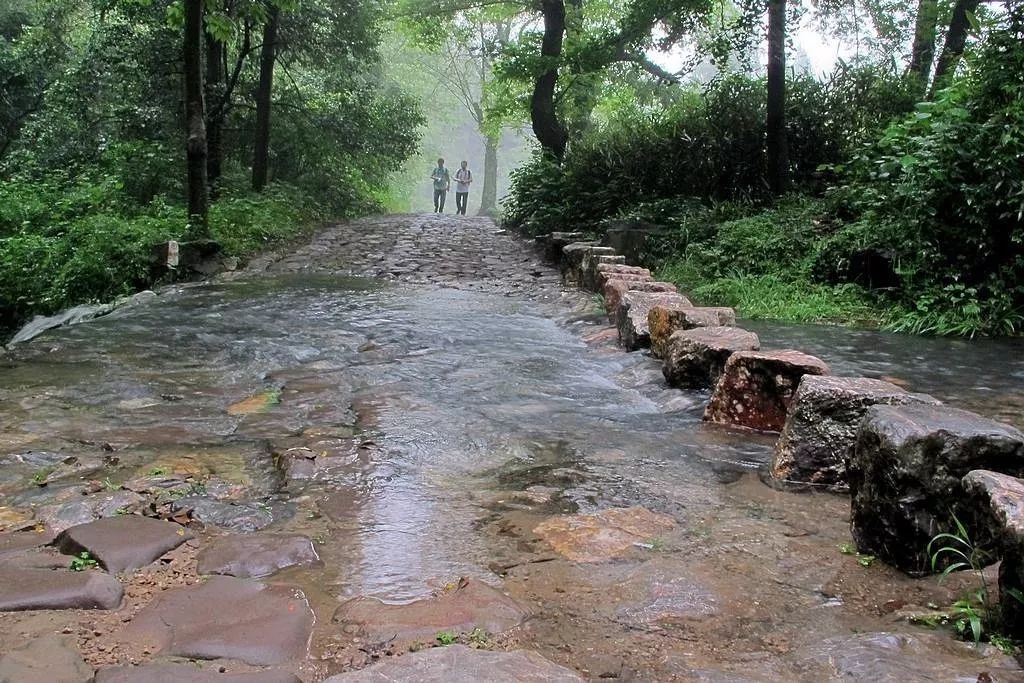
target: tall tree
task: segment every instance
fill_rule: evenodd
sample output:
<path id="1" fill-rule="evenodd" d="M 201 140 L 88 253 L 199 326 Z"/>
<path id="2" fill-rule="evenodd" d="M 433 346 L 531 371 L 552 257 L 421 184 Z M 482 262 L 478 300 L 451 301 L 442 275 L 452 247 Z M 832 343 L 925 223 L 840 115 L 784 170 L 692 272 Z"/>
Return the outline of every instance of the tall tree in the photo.
<path id="1" fill-rule="evenodd" d="M 926 91 L 934 60 L 935 46 L 937 31 L 939 9 L 937 0 L 919 0 L 915 23 L 910 63 L 906 72 L 919 84 L 919 94 L 923 95 Z"/>
<path id="2" fill-rule="evenodd" d="M 934 98 L 937 92 L 950 84 L 963 54 L 971 24 L 971 18 L 980 4 L 979 0 L 956 0 L 953 9 L 942 52 L 936 66 L 935 73 L 929 97 Z"/>
<path id="3" fill-rule="evenodd" d="M 259 81 L 256 92 L 256 118 L 255 143 L 252 172 L 252 189 L 260 193 L 266 185 L 268 177 L 271 107 L 274 71 L 277 46 L 277 33 L 280 21 L 280 11 L 277 5 L 270 5 L 263 31 L 263 41 L 261 49 Z"/>
<path id="4" fill-rule="evenodd" d="M 558 79 L 559 60 L 561 56 L 566 24 L 566 13 L 564 0 L 541 0 L 544 28 L 541 50 L 544 71 L 536 78 L 531 99 L 531 114 L 532 128 L 542 148 L 560 161 L 564 156 L 568 141 L 568 134 L 557 113 L 554 97 Z"/>
<path id="5" fill-rule="evenodd" d="M 185 0 L 184 7 L 185 12 L 183 53 L 185 97 L 187 120 L 187 182 L 188 208 L 191 237 L 206 237 L 208 233 L 207 144 L 204 105 L 202 63 L 203 22 L 204 0 Z"/>
<path id="6" fill-rule="evenodd" d="M 772 191 L 777 194 L 785 192 L 788 186 L 788 174 L 789 166 L 785 111 L 786 101 L 786 80 L 785 76 L 786 60 L 785 48 L 786 40 L 786 0 L 768 0 L 768 44 L 766 137 L 768 182 Z"/>

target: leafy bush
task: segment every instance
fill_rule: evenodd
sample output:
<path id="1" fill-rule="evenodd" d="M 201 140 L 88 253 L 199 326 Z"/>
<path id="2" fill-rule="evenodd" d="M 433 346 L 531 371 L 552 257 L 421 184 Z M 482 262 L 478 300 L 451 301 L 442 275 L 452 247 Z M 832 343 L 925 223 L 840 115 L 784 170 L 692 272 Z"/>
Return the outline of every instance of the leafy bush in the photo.
<path id="1" fill-rule="evenodd" d="M 970 61 L 967 75 L 885 131 L 879 140 L 862 148 L 848 164 L 839 167 L 843 181 L 831 195 L 837 212 L 850 218 L 848 232 L 864 246 L 889 254 L 899 275 L 905 313 L 894 322 L 894 327 L 912 331 L 955 334 L 1004 333 L 1021 330 L 1024 307 L 1024 49 L 1024 10 L 1019 8 L 1005 30 L 994 32 Z M 874 234 L 863 226 L 882 226 Z"/>

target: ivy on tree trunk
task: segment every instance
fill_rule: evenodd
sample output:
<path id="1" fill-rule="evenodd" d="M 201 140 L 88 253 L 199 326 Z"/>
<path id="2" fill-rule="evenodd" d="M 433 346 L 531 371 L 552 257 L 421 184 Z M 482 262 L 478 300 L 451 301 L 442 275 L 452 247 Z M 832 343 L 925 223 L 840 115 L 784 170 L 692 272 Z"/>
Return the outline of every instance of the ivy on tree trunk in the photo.
<path id="1" fill-rule="evenodd" d="M 531 100 L 531 118 L 533 130 L 542 148 L 560 160 L 564 157 L 567 144 L 567 133 L 557 114 L 554 97 L 558 76 L 558 61 L 561 55 L 565 28 L 565 5 L 563 0 L 541 0 L 544 26 L 541 54 L 545 62 L 545 71 L 536 79 Z"/>
<path id="2" fill-rule="evenodd" d="M 203 0 L 185 0 L 184 48 L 183 53 L 185 94 L 187 121 L 187 183 L 188 207 L 191 237 L 207 237 L 208 200 L 207 177 L 207 144 L 204 105 L 202 67 Z"/>

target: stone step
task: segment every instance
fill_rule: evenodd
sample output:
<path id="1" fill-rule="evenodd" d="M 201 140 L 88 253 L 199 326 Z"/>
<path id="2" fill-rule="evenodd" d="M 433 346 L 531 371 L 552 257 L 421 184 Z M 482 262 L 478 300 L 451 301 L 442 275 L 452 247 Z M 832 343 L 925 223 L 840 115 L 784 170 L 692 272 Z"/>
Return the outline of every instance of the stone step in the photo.
<path id="1" fill-rule="evenodd" d="M 606 311 L 612 324 L 618 324 L 618 313 L 623 295 L 628 291 L 658 293 L 678 293 L 677 287 L 673 284 L 664 282 L 656 282 L 649 280 L 627 280 L 616 277 L 611 279 L 607 279 L 602 290 Z"/>
<path id="2" fill-rule="evenodd" d="M 677 331 L 670 336 L 664 356 L 663 374 L 669 385 L 687 389 L 702 389 L 715 386 L 731 354 L 742 351 L 755 351 L 760 349 L 760 343 L 756 334 L 737 327 L 721 326 L 709 326 Z"/>
<path id="3" fill-rule="evenodd" d="M 652 355 L 658 358 L 666 358 L 669 337 L 676 331 L 704 327 L 721 327 L 734 326 L 737 320 L 733 308 L 719 307 L 696 307 L 690 306 L 655 306 L 649 311 L 648 326 L 650 331 Z"/>
<path id="4" fill-rule="evenodd" d="M 617 309 L 617 327 L 619 331 L 620 344 L 628 351 L 649 347 L 650 341 L 648 322 L 649 313 L 652 307 L 660 305 L 665 306 L 690 306 L 690 301 L 677 292 L 656 292 L 626 291 L 622 296 Z"/>

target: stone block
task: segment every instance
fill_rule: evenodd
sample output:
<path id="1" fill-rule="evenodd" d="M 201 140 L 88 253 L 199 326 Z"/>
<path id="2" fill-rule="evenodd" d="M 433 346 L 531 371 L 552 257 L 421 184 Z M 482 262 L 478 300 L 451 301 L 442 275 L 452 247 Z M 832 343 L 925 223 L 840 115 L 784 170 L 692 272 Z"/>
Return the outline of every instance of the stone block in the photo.
<path id="1" fill-rule="evenodd" d="M 676 286 L 670 283 L 660 282 L 654 282 L 650 280 L 622 279 L 618 277 L 606 279 L 602 292 L 604 299 L 605 308 L 611 323 L 618 324 L 618 313 L 623 295 L 629 291 L 657 293 L 672 293 L 677 292 Z"/>
<path id="2" fill-rule="evenodd" d="M 726 326 L 710 326 L 677 331 L 670 336 L 664 356 L 663 373 L 667 382 L 672 386 L 690 389 L 701 389 L 714 386 L 724 369 L 726 362 L 733 353 L 744 351 L 755 351 L 761 349 L 757 335 L 741 328 Z"/>
<path id="3" fill-rule="evenodd" d="M 727 361 L 704 415 L 704 420 L 736 427 L 744 427 L 761 431 L 781 431 L 790 404 L 802 377 L 809 374 L 824 375 L 830 372 L 828 366 L 819 358 L 793 350 L 774 350 L 770 351 L 744 351 L 733 353 Z"/>
<path id="4" fill-rule="evenodd" d="M 793 400 L 780 438 L 775 448 L 771 465 L 771 476 L 776 482 L 789 487 L 803 487 L 812 486 L 838 492 L 849 491 L 846 472 L 856 438 L 858 426 L 871 405 L 898 405 L 914 403 L 939 404 L 938 400 L 928 395 L 912 393 L 883 380 L 858 377 L 844 377 L 805 375 L 801 381 Z"/>
<path id="5" fill-rule="evenodd" d="M 690 306 L 654 306 L 649 313 L 648 326 L 650 331 L 652 355 L 658 358 L 666 358 L 669 337 L 676 331 L 704 327 L 734 326 L 736 321 L 734 309 L 721 307 L 696 307 Z"/>
<path id="6" fill-rule="evenodd" d="M 567 285 L 583 286 L 585 279 L 585 272 L 592 258 L 601 255 L 615 256 L 614 250 L 608 247 L 597 246 L 591 243 L 583 242 L 571 243 L 563 248 L 560 265 L 563 282 Z"/>
<path id="7" fill-rule="evenodd" d="M 680 306 L 689 305 L 689 301 L 683 296 L 675 292 L 658 292 L 626 291 L 622 296 L 617 309 L 616 323 L 619 333 L 620 343 L 628 352 L 650 346 L 650 338 L 648 324 L 648 315 L 651 308 L 658 305 L 667 306 Z"/>
<path id="8" fill-rule="evenodd" d="M 870 407 L 859 427 L 855 446 L 848 470 L 848 479 L 852 497 L 851 532 L 860 552 L 875 555 L 912 576 L 930 572 L 927 547 L 933 536 L 956 529 L 953 515 L 966 517 L 965 496 L 962 480 L 971 470 L 982 469 L 1017 476 L 1024 474 L 1024 434 L 1012 427 L 963 410 L 937 405 L 878 405 Z"/>
<path id="9" fill-rule="evenodd" d="M 613 279 L 617 279 L 643 281 L 651 281 L 653 278 L 651 273 L 648 269 L 639 267 L 618 264 L 598 263 L 596 267 L 596 284 L 600 292 L 608 280 Z"/>

